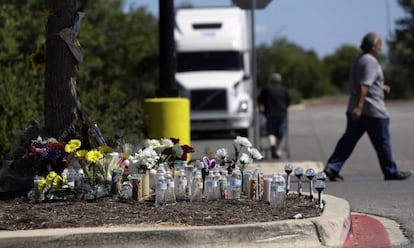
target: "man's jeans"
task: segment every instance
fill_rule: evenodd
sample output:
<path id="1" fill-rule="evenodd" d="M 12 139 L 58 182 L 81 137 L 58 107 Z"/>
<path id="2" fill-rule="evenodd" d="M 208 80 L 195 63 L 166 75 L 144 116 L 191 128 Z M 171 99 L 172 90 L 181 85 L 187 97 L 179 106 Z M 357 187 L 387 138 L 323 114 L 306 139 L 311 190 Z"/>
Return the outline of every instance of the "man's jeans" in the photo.
<path id="1" fill-rule="evenodd" d="M 332 154 L 327 163 L 327 167 L 339 172 L 345 162 L 351 154 L 357 143 L 364 133 L 367 132 L 371 142 L 374 147 L 384 176 L 394 175 L 398 173 L 398 170 L 395 163 L 392 158 L 392 152 L 389 131 L 389 118 L 384 119 L 366 116 L 361 116 L 359 120 L 355 121 L 352 119 L 350 113 L 347 113 L 347 126 L 345 132 L 337 144 L 333 154 Z"/>

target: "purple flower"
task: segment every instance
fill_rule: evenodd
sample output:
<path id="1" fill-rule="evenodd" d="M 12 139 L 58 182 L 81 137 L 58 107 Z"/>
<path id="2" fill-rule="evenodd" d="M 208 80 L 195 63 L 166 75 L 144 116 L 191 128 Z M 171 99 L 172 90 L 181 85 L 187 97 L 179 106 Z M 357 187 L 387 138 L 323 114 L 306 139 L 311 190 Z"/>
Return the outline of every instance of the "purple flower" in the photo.
<path id="1" fill-rule="evenodd" d="M 209 170 L 214 168 L 216 164 L 216 160 L 215 159 L 211 159 L 211 161 L 206 155 L 205 157 L 204 155 L 203 160 L 205 166 L 205 170 L 207 174 Z"/>
<path id="2" fill-rule="evenodd" d="M 63 158 L 66 154 L 64 151 L 56 147 L 52 147 L 47 149 L 44 154 L 45 159 L 49 160 L 50 161 L 57 161 Z"/>

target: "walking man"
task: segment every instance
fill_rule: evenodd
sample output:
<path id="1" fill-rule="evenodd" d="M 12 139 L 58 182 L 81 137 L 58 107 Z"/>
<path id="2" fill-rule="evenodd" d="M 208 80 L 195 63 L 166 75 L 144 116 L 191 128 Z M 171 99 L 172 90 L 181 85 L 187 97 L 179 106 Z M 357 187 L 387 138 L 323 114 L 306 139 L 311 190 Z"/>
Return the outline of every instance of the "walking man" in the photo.
<path id="1" fill-rule="evenodd" d="M 264 110 L 264 114 L 266 118 L 267 124 L 267 128 L 266 126 L 268 140 L 270 145 L 271 153 L 272 158 L 276 159 L 282 157 L 282 149 L 284 145 L 284 139 L 286 134 L 287 126 L 287 109 L 291 102 L 291 98 L 289 93 L 285 86 L 282 83 L 282 76 L 278 73 L 273 73 L 271 76 L 271 80 L 269 85 L 262 90 L 258 98 L 258 102 Z"/>
<path id="2" fill-rule="evenodd" d="M 334 151 L 328 161 L 324 171 L 331 181 L 343 181 L 344 179 L 339 173 L 344 163 L 348 159 L 360 138 L 366 132 L 376 152 L 383 175 L 385 180 L 404 180 L 411 176 L 411 172 L 407 171 L 399 171 L 392 157 L 392 153 L 389 130 L 389 116 L 384 101 L 384 93 L 390 93 L 390 87 L 384 84 L 384 78 L 382 69 L 377 59 L 382 47 L 382 39 L 377 33 L 368 33 L 363 38 L 360 46 L 362 53 L 354 59 L 350 72 L 350 95 L 346 113 L 347 123 L 345 132 L 338 142 Z"/>

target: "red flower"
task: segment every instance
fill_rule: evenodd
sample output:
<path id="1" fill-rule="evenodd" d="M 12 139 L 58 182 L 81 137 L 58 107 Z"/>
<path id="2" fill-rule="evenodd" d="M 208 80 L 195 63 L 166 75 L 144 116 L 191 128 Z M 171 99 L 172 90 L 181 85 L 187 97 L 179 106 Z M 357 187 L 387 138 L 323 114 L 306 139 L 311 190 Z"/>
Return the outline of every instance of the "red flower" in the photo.
<path id="1" fill-rule="evenodd" d="M 183 150 L 183 155 L 181 156 L 181 160 L 187 160 L 188 156 L 188 153 L 191 153 L 195 151 L 196 150 L 192 147 L 188 145 L 182 145 L 181 147 Z"/>
<path id="2" fill-rule="evenodd" d="M 27 148 L 29 155 L 43 154 L 46 150 L 46 149 L 43 144 L 36 142 L 34 142 Z"/>
<path id="3" fill-rule="evenodd" d="M 196 150 L 192 147 L 188 145 L 183 145 L 181 146 L 185 154 L 186 153 L 190 153 L 191 151 L 191 153 L 195 151 Z"/>
<path id="4" fill-rule="evenodd" d="M 62 150 L 64 150 L 65 144 L 66 143 L 60 142 L 52 142 L 48 144 L 48 148 L 56 148 Z"/>
<path id="5" fill-rule="evenodd" d="M 170 138 L 170 139 L 173 143 L 174 144 L 179 144 L 179 139 L 175 138 Z"/>

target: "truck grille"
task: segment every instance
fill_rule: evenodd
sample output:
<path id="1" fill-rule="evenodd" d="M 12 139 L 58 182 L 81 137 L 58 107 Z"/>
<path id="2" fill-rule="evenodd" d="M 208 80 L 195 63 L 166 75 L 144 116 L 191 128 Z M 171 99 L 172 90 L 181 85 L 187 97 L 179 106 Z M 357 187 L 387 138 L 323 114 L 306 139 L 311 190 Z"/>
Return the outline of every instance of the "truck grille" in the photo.
<path id="1" fill-rule="evenodd" d="M 191 93 L 191 110 L 197 111 L 210 110 L 226 110 L 227 108 L 227 101 L 226 90 L 222 89 L 216 89 L 214 90 L 192 90 Z"/>

